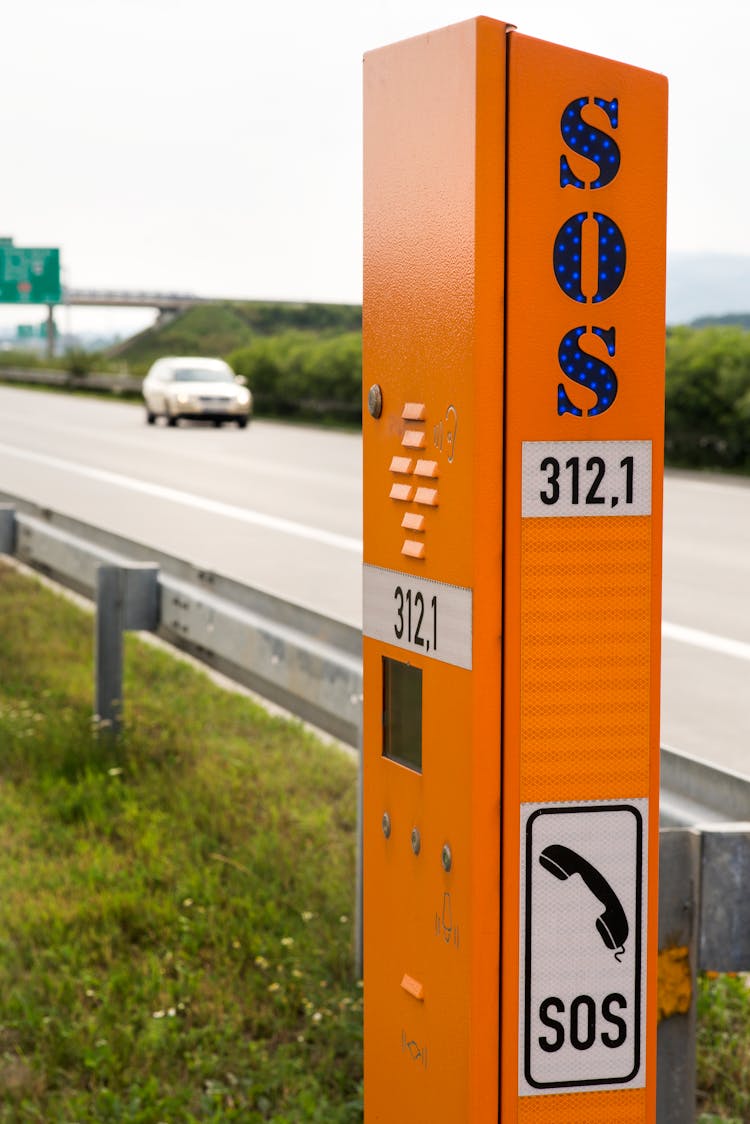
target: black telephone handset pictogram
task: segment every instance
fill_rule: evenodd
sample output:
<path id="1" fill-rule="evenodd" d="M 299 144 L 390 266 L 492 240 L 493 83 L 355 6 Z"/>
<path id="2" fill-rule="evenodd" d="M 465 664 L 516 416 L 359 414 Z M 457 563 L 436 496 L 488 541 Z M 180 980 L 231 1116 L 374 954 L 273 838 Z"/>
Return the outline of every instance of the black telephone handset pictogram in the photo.
<path id="1" fill-rule="evenodd" d="M 596 927 L 606 947 L 614 951 L 615 958 L 619 961 L 624 951 L 624 946 L 629 934 L 629 928 L 626 916 L 620 900 L 602 874 L 590 863 L 575 851 L 561 844 L 552 844 L 543 849 L 539 857 L 540 864 L 562 881 L 575 874 L 579 874 L 584 883 L 605 908 L 603 913 L 595 920 Z"/>

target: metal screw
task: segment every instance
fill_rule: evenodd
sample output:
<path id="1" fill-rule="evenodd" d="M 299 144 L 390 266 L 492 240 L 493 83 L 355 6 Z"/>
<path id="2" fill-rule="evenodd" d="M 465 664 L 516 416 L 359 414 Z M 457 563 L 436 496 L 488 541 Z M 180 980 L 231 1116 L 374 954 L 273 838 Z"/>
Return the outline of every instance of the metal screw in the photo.
<path id="1" fill-rule="evenodd" d="M 389 814 L 386 812 L 384 812 L 382 818 L 382 827 L 383 833 L 386 839 L 390 837 L 391 831 L 391 822 Z"/>
<path id="2" fill-rule="evenodd" d="M 452 865 L 452 854 L 450 846 L 447 843 L 443 845 L 441 859 L 442 857 L 442 864 L 443 868 L 446 872 L 450 872 Z"/>
<path id="3" fill-rule="evenodd" d="M 369 388 L 368 399 L 368 409 L 371 416 L 376 419 L 381 418 L 383 401 L 381 388 L 378 384 L 374 384 Z"/>
<path id="4" fill-rule="evenodd" d="M 421 848 L 421 838 L 419 830 L 416 827 L 412 829 L 411 836 L 411 841 L 412 849 L 415 855 L 419 855 Z"/>

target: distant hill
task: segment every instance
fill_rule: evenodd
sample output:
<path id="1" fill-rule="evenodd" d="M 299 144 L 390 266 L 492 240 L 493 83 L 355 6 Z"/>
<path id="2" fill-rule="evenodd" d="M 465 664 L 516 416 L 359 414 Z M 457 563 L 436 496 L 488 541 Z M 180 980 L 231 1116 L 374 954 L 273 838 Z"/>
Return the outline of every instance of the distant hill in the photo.
<path id="1" fill-rule="evenodd" d="M 726 323 L 736 323 L 750 315 L 750 256 L 743 255 L 673 252 L 668 255 L 667 270 L 667 323 L 671 325 L 709 319 L 715 323 L 717 318 Z"/>
<path id="2" fill-rule="evenodd" d="M 164 355 L 225 355 L 248 344 L 259 336 L 274 336 L 290 330 L 306 331 L 329 335 L 361 330 L 362 319 L 361 306 L 317 303 L 275 302 L 228 302 L 220 304 L 196 305 L 166 322 L 158 322 L 145 331 L 119 345 L 109 353 L 127 361 L 133 371 L 142 372 L 157 358 Z"/>
<path id="3" fill-rule="evenodd" d="M 750 330 L 750 313 L 730 313 L 722 316 L 706 316 L 698 317 L 690 322 L 690 326 L 696 328 L 721 327 L 739 327 L 745 330 Z"/>

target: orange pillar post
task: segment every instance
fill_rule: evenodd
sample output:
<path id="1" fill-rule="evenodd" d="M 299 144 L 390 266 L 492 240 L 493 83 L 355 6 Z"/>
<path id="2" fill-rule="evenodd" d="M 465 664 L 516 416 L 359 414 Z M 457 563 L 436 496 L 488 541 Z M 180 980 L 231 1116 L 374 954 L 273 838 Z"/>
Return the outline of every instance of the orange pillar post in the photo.
<path id="1" fill-rule="evenodd" d="M 627 1124 L 654 1120 L 656 879 L 664 309 L 665 81 L 655 75 L 524 37 L 496 21 L 481 18 L 371 53 L 365 61 L 364 528 L 364 613 L 365 1109 L 367 1124 L 443 1119 L 470 1124 L 522 1121 Z"/>

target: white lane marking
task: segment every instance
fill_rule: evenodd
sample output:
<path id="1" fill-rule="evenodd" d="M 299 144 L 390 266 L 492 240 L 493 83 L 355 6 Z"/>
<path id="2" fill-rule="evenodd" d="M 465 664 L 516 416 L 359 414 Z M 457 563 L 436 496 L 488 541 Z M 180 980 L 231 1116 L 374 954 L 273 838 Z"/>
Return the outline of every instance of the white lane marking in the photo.
<path id="1" fill-rule="evenodd" d="M 750 661 L 750 643 L 719 636 L 699 630 L 678 625 L 667 621 L 662 621 L 662 635 L 664 639 L 672 640 L 748 661 Z"/>
<path id="2" fill-rule="evenodd" d="M 118 473 L 90 467 L 82 464 L 0 443 L 0 451 L 14 457 L 78 475 L 90 479 L 205 511 L 210 513 L 316 542 L 361 555 L 362 549 L 362 540 L 260 512 L 239 507 L 162 485 L 144 481 Z"/>
<path id="3" fill-rule="evenodd" d="M 679 475 L 672 475 L 667 468 L 665 472 L 665 488 L 682 488 L 689 490 L 705 491 L 709 490 L 726 495 L 747 499 L 750 494 L 750 486 L 744 477 L 738 477 L 734 483 L 725 483 L 717 479 L 705 479 L 685 478 Z"/>
<path id="4" fill-rule="evenodd" d="M 236 447 L 226 441 L 219 455 L 216 449 L 196 451 L 194 444 L 186 455 L 194 465 L 198 461 L 214 466 L 218 463 L 228 468 L 232 466 L 284 479 L 299 479 L 302 471 L 300 467 L 243 455 L 232 455 L 226 450 Z M 168 431 L 143 429 L 134 435 L 131 431 L 121 432 L 110 430 L 94 436 L 109 448 L 114 445 L 136 454 L 151 452 L 154 447 L 154 438 L 168 437 Z M 306 466 L 304 470 L 305 482 L 313 480 L 350 491 L 362 488 L 357 472 L 352 472 L 345 466 L 339 473 Z M 53 417 L 36 416 L 34 420 L 35 427 L 41 436 L 42 431 L 58 435 L 63 432 L 76 440 L 91 442 L 92 429 Z M 13 413 L 3 406 L 2 423 L 7 426 L 9 434 L 15 428 L 19 430 L 27 425 L 28 417 L 22 413 Z M 181 448 L 180 454 L 185 455 Z"/>

